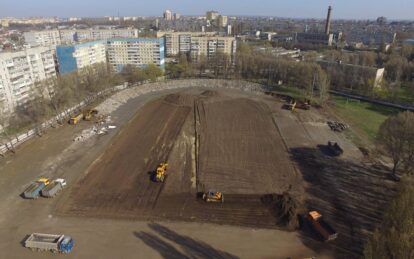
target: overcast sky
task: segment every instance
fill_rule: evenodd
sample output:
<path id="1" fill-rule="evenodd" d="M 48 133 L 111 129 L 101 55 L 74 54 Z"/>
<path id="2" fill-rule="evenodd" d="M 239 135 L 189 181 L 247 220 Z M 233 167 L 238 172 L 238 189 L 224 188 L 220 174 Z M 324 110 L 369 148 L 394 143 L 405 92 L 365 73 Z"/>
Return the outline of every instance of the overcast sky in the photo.
<path id="1" fill-rule="evenodd" d="M 11 16 L 17 17 L 38 16 L 81 17 L 111 16 L 115 16 L 119 13 L 122 16 L 161 16 L 163 11 L 167 9 L 186 15 L 198 15 L 205 14 L 206 10 L 213 9 L 227 15 L 256 15 L 301 18 L 325 18 L 327 6 L 333 5 L 333 19 L 374 19 L 380 16 L 384 16 L 390 19 L 407 19 L 414 20 L 414 0 L 0 0 L 0 17 Z"/>

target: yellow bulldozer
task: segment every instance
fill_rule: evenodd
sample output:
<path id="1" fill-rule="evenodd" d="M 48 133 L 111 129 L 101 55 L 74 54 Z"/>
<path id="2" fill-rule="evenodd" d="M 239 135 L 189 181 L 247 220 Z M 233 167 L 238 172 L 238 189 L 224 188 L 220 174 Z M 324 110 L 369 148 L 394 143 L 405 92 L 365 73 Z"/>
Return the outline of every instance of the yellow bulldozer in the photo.
<path id="1" fill-rule="evenodd" d="M 203 200 L 207 202 L 224 202 L 224 196 L 222 192 L 214 191 L 211 190 L 203 194 Z"/>
<path id="2" fill-rule="evenodd" d="M 164 162 L 165 163 L 160 163 L 159 167 L 158 165 L 156 172 L 155 170 L 155 175 L 153 177 L 154 181 L 157 182 L 164 182 L 165 178 L 166 178 L 166 174 L 168 165 L 168 163 Z"/>
<path id="3" fill-rule="evenodd" d="M 88 109 L 90 110 L 85 110 L 83 113 L 84 116 L 83 117 L 84 120 L 89 121 L 93 118 L 92 117 L 98 114 L 98 110 L 94 109 Z"/>

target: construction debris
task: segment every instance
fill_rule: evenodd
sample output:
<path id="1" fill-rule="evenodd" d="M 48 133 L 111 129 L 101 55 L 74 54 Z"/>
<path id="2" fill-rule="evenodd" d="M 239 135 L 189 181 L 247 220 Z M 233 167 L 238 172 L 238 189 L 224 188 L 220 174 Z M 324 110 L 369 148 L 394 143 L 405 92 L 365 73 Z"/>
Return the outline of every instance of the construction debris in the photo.
<path id="1" fill-rule="evenodd" d="M 332 131 L 341 132 L 349 128 L 349 125 L 341 122 L 335 121 L 328 121 L 327 123 L 329 127 L 330 127 Z"/>
<path id="2" fill-rule="evenodd" d="M 94 126 L 91 128 L 83 130 L 81 134 L 73 139 L 73 141 L 79 142 L 81 141 L 85 141 L 93 136 L 98 135 L 104 135 L 109 133 L 107 132 L 111 129 L 115 129 L 117 127 L 113 125 L 108 125 L 106 126 Z"/>

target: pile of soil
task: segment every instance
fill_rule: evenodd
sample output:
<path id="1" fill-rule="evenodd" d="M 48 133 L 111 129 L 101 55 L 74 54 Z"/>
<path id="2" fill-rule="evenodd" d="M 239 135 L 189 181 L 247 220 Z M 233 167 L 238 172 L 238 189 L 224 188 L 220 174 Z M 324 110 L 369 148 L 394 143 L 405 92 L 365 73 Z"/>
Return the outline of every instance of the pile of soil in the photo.
<path id="1" fill-rule="evenodd" d="M 293 231 L 299 228 L 299 216 L 303 211 L 303 203 L 297 199 L 296 199 L 291 195 L 287 192 L 280 194 L 270 194 L 262 196 L 262 201 L 269 209 L 272 214 L 276 219 L 278 225 L 290 231 Z"/>
<path id="2" fill-rule="evenodd" d="M 201 96 L 206 97 L 211 97 L 218 96 L 218 92 L 216 91 L 211 90 L 207 90 L 201 93 Z"/>

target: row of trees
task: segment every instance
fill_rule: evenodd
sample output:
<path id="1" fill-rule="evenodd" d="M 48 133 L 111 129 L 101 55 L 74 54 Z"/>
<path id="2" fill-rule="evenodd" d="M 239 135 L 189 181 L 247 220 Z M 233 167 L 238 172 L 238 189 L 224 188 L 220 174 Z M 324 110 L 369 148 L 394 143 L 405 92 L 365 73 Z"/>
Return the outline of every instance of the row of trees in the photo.
<path id="1" fill-rule="evenodd" d="M 388 118 L 380 127 L 380 133 L 378 139 L 380 145 L 393 160 L 393 167 L 392 172 L 394 176 L 400 171 L 406 174 L 403 178 L 398 195 L 392 202 L 386 212 L 380 227 L 373 233 L 365 247 L 364 252 L 364 258 L 369 259 L 383 259 L 394 258 L 409 259 L 414 258 L 414 179 L 414 113 L 407 111 Z"/>
<path id="2" fill-rule="evenodd" d="M 392 258 L 399 259 L 410 259 L 414 258 L 414 206 L 414 179 L 411 177 L 404 180 L 400 186 L 400 190 L 397 196 L 386 211 L 381 227 L 377 229 L 369 240 L 364 250 L 364 258 L 369 259 L 388 259 Z"/>
<path id="3" fill-rule="evenodd" d="M 216 78 L 234 78 L 250 80 L 265 80 L 268 85 L 276 85 L 281 81 L 286 85 L 300 89 L 310 98 L 318 97 L 322 102 L 327 99 L 330 81 L 325 71 L 319 65 L 314 62 L 296 62 L 295 60 L 285 57 L 276 58 L 268 56 L 262 53 L 255 52 L 251 46 L 246 44 L 239 44 L 237 54 L 234 61 L 229 55 L 220 52 L 209 58 L 201 56 L 194 62 L 189 55 L 181 55 L 178 59 L 177 64 L 168 64 L 166 73 L 171 77 L 178 78 L 190 77 L 204 75 L 212 76 Z"/>
<path id="4" fill-rule="evenodd" d="M 56 115 L 84 99 L 84 98 L 114 85 L 121 83 L 123 80 L 119 75 L 115 74 L 109 66 L 102 63 L 89 66 L 76 72 L 37 82 L 32 90 L 32 98 L 26 103 L 16 107 L 15 115 L 11 117 L 9 121 L 10 129 L 19 129 L 43 122 L 46 118 Z"/>

